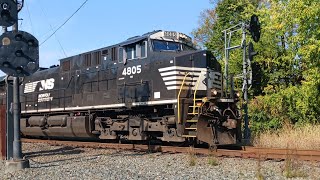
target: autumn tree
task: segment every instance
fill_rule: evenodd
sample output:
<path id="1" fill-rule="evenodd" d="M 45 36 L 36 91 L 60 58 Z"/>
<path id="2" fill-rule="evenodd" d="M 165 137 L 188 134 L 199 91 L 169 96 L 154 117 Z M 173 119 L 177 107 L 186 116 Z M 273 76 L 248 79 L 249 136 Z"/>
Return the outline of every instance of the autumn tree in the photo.
<path id="1" fill-rule="evenodd" d="M 192 32 L 197 42 L 214 53 L 217 58 L 223 63 L 224 53 L 224 41 L 222 31 L 242 21 L 248 20 L 252 14 L 258 14 L 261 23 L 262 31 L 260 42 L 253 44 L 260 55 L 255 57 L 255 61 L 261 68 L 262 82 L 256 87 L 259 91 L 251 96 L 251 102 L 249 107 L 251 120 L 253 129 L 259 130 L 265 128 L 279 128 L 284 121 L 296 124 L 307 123 L 317 123 L 320 118 L 320 66 L 319 62 L 320 52 L 320 31 L 319 22 L 320 10 L 318 0 L 297 0 L 293 1 L 285 0 L 262 0 L 258 1 L 242 0 L 238 1 L 234 0 L 220 0 L 212 2 L 213 8 L 206 10 L 201 14 L 199 27 Z M 234 51 L 231 55 L 229 63 L 230 72 L 236 74 L 241 73 L 242 63 L 241 53 Z M 239 41 L 241 40 L 240 35 L 235 35 L 235 39 Z M 235 43 L 240 43 L 235 40 Z"/>

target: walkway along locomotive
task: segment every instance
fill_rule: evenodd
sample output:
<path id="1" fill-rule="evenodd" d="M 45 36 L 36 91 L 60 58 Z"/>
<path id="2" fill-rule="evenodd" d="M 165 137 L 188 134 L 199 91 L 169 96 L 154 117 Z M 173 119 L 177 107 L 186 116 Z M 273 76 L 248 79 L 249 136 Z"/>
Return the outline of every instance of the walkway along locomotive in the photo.
<path id="1" fill-rule="evenodd" d="M 156 139 L 166 142 L 183 142 L 193 140 L 200 143 L 206 143 L 210 145 L 225 144 L 235 144 L 241 140 L 241 117 L 236 105 L 239 99 L 234 93 L 224 93 L 223 80 L 221 73 L 221 67 L 211 52 L 204 50 L 196 50 L 190 37 L 182 33 L 171 31 L 163 31 L 159 30 L 147 33 L 141 36 L 136 36 L 118 44 L 66 58 L 60 60 L 60 65 L 51 67 L 47 69 L 42 69 L 30 76 L 25 78 L 21 87 L 21 131 L 24 136 L 75 137 L 96 137 L 100 139 L 115 140 L 143 141 L 150 139 Z"/>

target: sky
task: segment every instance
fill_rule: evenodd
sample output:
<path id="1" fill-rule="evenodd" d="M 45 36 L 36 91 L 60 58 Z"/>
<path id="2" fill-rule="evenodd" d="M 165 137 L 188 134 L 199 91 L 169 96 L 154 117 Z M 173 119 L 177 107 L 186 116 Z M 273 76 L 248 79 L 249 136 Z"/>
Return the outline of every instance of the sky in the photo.
<path id="1" fill-rule="evenodd" d="M 40 67 L 48 67 L 55 64 L 59 64 L 59 59 L 82 53 L 88 51 L 118 43 L 131 37 L 155 30 L 169 30 L 182 32 L 186 34 L 191 35 L 192 30 L 198 27 L 200 14 L 204 10 L 213 7 L 209 0 L 112 0 L 88 0 L 88 2 L 54 35 L 48 40 L 40 46 Z M 19 20 L 19 29 L 33 34 L 41 43 L 47 38 L 75 12 L 85 0 L 25 0 L 24 8 L 19 12 L 19 18 L 24 20 Z"/>

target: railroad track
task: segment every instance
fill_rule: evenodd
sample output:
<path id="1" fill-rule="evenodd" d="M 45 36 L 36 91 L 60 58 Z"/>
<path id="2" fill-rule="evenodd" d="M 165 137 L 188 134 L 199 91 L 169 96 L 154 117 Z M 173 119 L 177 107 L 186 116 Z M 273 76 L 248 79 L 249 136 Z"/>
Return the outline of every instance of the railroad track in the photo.
<path id="1" fill-rule="evenodd" d="M 22 143 L 45 143 L 50 145 L 59 146 L 66 146 L 84 148 L 105 148 L 121 150 L 147 151 L 155 152 L 170 153 L 191 153 L 205 155 L 211 155 L 219 157 L 228 157 L 249 158 L 253 158 L 263 160 L 277 160 L 294 159 L 299 160 L 320 162 L 320 150 L 308 150 L 286 149 L 278 149 L 262 148 L 247 146 L 243 146 L 241 150 L 219 149 L 214 149 L 212 150 L 204 148 L 177 147 L 173 146 L 152 145 L 130 144 L 107 143 L 95 142 L 66 141 L 58 140 L 50 140 L 28 139 L 22 139 Z"/>

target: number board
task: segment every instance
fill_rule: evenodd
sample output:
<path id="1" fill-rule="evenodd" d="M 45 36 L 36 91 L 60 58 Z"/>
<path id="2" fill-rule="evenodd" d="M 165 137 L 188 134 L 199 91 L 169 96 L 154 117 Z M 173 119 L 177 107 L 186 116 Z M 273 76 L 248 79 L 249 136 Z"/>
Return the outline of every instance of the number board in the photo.
<path id="1" fill-rule="evenodd" d="M 122 73 L 122 75 L 127 76 L 127 75 L 130 76 L 128 75 L 140 74 L 141 72 L 141 65 L 136 65 L 138 66 L 134 66 L 125 68 L 124 69 Z"/>
<path id="2" fill-rule="evenodd" d="M 172 39 L 173 38 L 174 39 L 178 39 L 178 35 L 177 32 L 171 31 L 164 31 L 164 37 Z"/>

